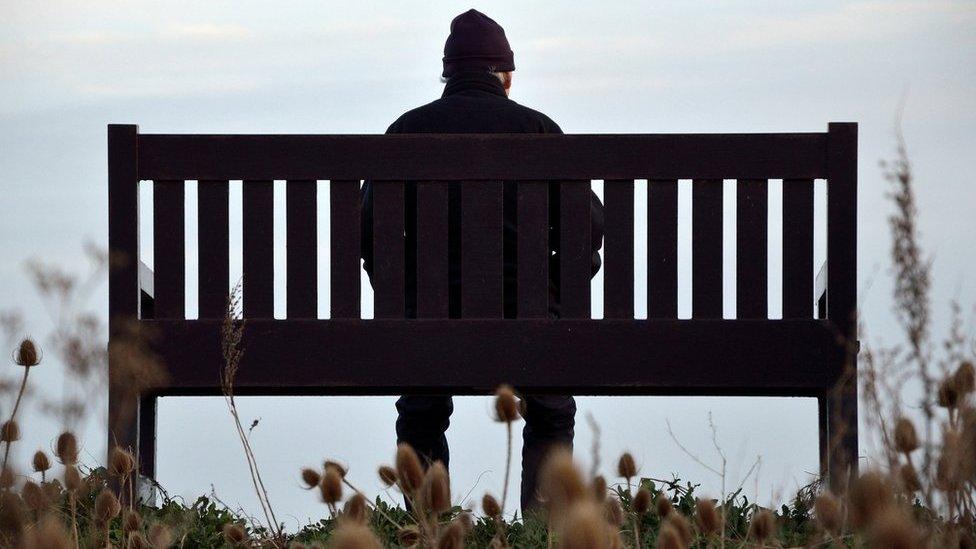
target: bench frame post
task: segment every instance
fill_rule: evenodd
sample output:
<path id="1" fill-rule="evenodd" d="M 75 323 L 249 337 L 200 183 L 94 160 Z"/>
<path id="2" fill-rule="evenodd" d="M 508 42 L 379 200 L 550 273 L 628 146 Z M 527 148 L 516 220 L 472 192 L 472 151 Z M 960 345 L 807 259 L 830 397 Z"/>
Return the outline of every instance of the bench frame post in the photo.
<path id="1" fill-rule="evenodd" d="M 110 461 L 113 449 L 117 446 L 133 452 L 139 465 L 138 475 L 154 478 L 155 430 L 155 397 L 140 394 L 131 383 L 133 365 L 124 363 L 125 353 L 121 352 L 121 346 L 136 343 L 141 301 L 145 301 L 140 292 L 139 277 L 139 236 L 138 223 L 139 201 L 138 150 L 138 125 L 112 125 L 108 126 L 109 278 L 109 326 L 108 381 L 109 393 L 107 457 Z"/>
<path id="2" fill-rule="evenodd" d="M 827 433 L 821 432 L 822 455 L 827 455 L 826 473 L 833 490 L 840 491 L 846 488 L 849 479 L 857 474 L 858 459 L 857 314 L 857 141 L 858 129 L 856 123 L 830 123 L 828 127 L 827 148 L 827 289 L 826 298 L 827 316 L 837 331 L 838 342 L 842 349 L 843 367 L 834 387 L 819 397 L 821 404 L 821 425 L 827 429 Z"/>

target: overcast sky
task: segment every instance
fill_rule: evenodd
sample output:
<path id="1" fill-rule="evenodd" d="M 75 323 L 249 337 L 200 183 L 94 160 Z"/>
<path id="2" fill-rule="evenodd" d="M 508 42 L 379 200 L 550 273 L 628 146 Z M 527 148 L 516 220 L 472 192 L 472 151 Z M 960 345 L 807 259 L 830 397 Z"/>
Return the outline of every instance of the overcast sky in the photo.
<path id="1" fill-rule="evenodd" d="M 860 122 L 859 287 L 868 341 L 897 342 L 890 306 L 886 188 L 877 160 L 892 156 L 894 115 L 905 98 L 904 131 L 917 173 L 922 239 L 934 258 L 936 321 L 944 324 L 949 298 L 976 303 L 972 239 L 976 229 L 971 160 L 976 140 L 976 2 L 780 2 L 499 2 L 473 2 L 505 27 L 516 57 L 512 99 L 548 113 L 568 133 L 824 131 L 829 120 Z M 440 96 L 440 53 L 452 17 L 472 6 L 455 2 L 33 2 L 4 0 L 0 10 L 0 310 L 21 310 L 33 334 L 46 334 L 50 326 L 24 274 L 23 263 L 34 256 L 83 272 L 82 241 L 106 242 L 106 123 L 136 123 L 146 133 L 380 133 L 403 111 Z M 609 475 L 619 451 L 631 449 L 649 477 L 679 476 L 703 483 L 705 492 L 718 496 L 719 480 L 686 457 L 668 435 L 667 420 L 690 450 L 715 463 L 707 417 L 713 414 L 720 444 L 729 457 L 729 486 L 735 486 L 760 454 L 762 469 L 745 483 L 746 493 L 767 503 L 788 495 L 817 469 L 816 404 L 812 399 L 642 398 L 580 398 L 576 449 L 587 464 L 594 436 L 584 417 L 590 413 L 599 425 L 602 470 Z M 330 456 L 352 464 L 352 481 L 375 493 L 374 467 L 393 458 L 393 398 L 240 399 L 244 419 L 261 418 L 252 440 L 279 515 L 293 528 L 326 513 L 313 495 L 299 490 L 298 469 Z M 227 504 L 257 509 L 229 415 L 221 399 L 167 398 L 160 405 L 158 480 L 172 493 L 192 497 L 214 489 Z M 453 489 L 458 502 L 501 491 L 505 430 L 490 420 L 490 400 L 459 397 L 451 431 Z M 28 403 L 24 439 L 14 450 L 22 464 L 36 447 L 48 447 L 58 428 Z M 95 403 L 84 436 L 89 463 L 104 456 L 104 401 Z M 61 386 L 56 362 L 36 370 L 39 390 Z M 777 210 L 771 209 L 771 280 L 778 278 Z M 107 290 L 103 284 L 87 305 L 105 318 Z M 681 233 L 688 236 L 689 203 L 683 190 Z M 771 284 L 770 309 L 779 311 L 778 285 Z M 682 241 L 682 274 L 687 273 L 690 246 Z M 597 317 L 602 307 L 598 278 L 594 306 Z M 778 203 L 776 182 L 770 185 L 770 204 Z M 193 315 L 195 289 L 190 287 L 187 309 Z M 732 182 L 726 184 L 726 204 L 735 196 Z M 726 246 L 726 265 L 734 265 L 734 251 Z M 735 288 L 731 270 L 726 269 L 726 288 Z M 682 311 L 689 311 L 690 296 L 682 292 Z M 638 239 L 638 271 L 643 267 Z"/>

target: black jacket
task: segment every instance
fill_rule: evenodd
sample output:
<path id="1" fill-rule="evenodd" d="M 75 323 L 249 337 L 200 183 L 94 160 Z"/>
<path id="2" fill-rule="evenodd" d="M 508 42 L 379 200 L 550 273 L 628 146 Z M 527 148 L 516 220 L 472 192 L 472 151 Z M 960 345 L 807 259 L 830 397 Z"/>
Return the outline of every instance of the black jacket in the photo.
<path id="1" fill-rule="evenodd" d="M 449 80 L 440 99 L 405 113 L 390 126 L 386 133 L 563 133 L 558 125 L 544 114 L 518 104 L 507 97 L 500 80 L 489 72 L 458 74 Z M 515 182 L 504 182 L 504 310 L 506 319 L 516 317 L 516 218 L 517 196 Z M 450 317 L 460 317 L 460 197 L 458 183 L 451 183 L 449 189 L 449 288 Z M 408 183 L 405 189 L 405 280 L 407 317 L 414 317 L 416 309 L 416 185 Z M 550 256 L 550 302 L 554 313 L 558 314 L 559 261 L 558 251 L 559 183 L 550 183 L 550 247 L 555 254 Z M 372 214 L 373 196 L 371 183 L 367 180 L 362 187 L 362 254 L 365 269 L 372 280 L 373 268 Z M 596 274 L 601 264 L 598 252 L 602 243 L 604 214 L 602 202 L 592 193 L 591 209 L 592 274 Z"/>

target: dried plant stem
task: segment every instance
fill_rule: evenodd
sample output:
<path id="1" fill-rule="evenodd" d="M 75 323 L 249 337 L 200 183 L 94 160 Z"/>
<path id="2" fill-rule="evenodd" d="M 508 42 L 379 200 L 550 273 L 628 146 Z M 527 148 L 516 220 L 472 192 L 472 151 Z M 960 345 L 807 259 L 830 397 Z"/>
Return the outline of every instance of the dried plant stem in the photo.
<path id="1" fill-rule="evenodd" d="M 342 482 L 353 491 L 364 498 L 368 506 L 387 520 L 390 524 L 398 529 L 402 527 L 401 525 L 394 520 L 378 506 L 369 499 L 364 493 L 351 483 L 343 476 Z"/>
<path id="2" fill-rule="evenodd" d="M 227 308 L 221 332 L 221 345 L 224 361 L 224 365 L 220 372 L 221 388 L 244 452 L 253 486 L 261 506 L 269 529 L 277 540 L 283 539 L 283 533 L 275 515 L 246 431 L 241 422 L 234 395 L 234 381 L 244 351 L 242 345 L 244 325 L 244 319 L 235 319 L 235 312 L 240 304 L 241 286 L 238 282 L 228 297 Z"/>
<path id="3" fill-rule="evenodd" d="M 8 424 L 12 424 L 16 417 L 17 412 L 26 388 L 29 372 L 31 368 L 30 366 L 24 366 L 24 373 L 14 406 Z M 14 441 L 12 440 L 8 440 L 5 447 L 3 460 L 2 464 L 2 468 L 6 468 L 9 456 L 10 449 Z"/>
<path id="4" fill-rule="evenodd" d="M 69 496 L 72 528 L 74 545 L 75 545 L 76 549 L 79 548 L 79 538 L 77 525 L 76 512 L 76 497 L 73 491 Z"/>
<path id="5" fill-rule="evenodd" d="M 640 521 L 639 517 L 635 516 L 634 515 L 633 521 L 635 545 L 636 549 L 641 547 L 640 534 Z"/>

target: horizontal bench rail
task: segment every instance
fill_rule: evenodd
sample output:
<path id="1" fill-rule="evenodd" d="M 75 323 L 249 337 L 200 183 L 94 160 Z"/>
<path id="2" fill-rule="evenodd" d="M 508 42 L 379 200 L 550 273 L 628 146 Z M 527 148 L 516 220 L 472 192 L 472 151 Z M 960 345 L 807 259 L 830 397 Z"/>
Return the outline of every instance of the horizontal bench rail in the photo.
<path id="1" fill-rule="evenodd" d="M 525 391 L 582 394 L 813 394 L 836 379 L 839 345 L 828 321 L 714 321 L 460 320 L 318 320 L 247 320 L 244 330 L 244 352 L 234 389 L 264 394 L 303 392 L 314 394 L 384 394 L 421 393 L 435 390 L 482 395 L 507 382 Z M 172 381 L 159 392 L 217 391 L 222 360 L 219 344 L 221 321 L 158 321 L 144 322 L 165 344 L 155 349 L 167 366 Z"/>
<path id="2" fill-rule="evenodd" d="M 140 134 L 138 176 L 143 180 L 184 179 L 297 179 L 458 180 L 690 178 L 825 178 L 826 133 L 783 134 L 732 134 L 554 135 L 501 134 L 433 135 L 188 135 Z"/>

